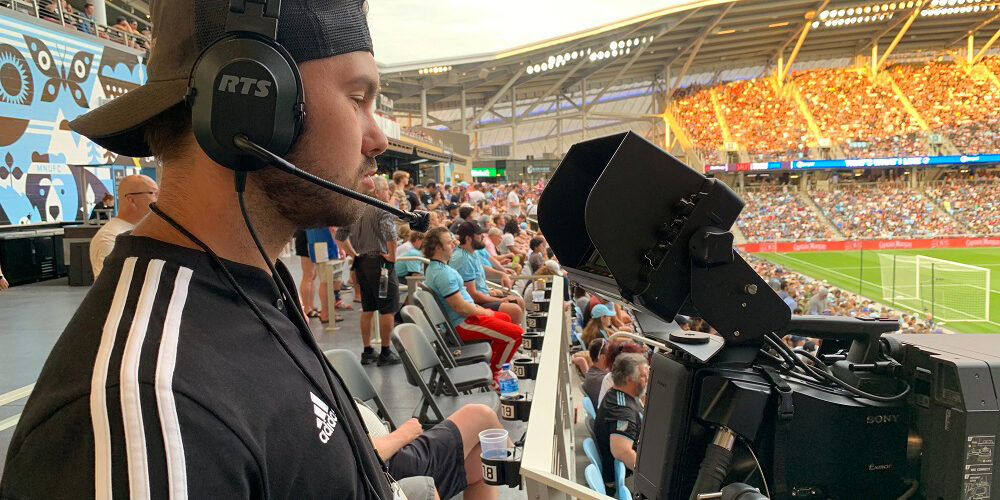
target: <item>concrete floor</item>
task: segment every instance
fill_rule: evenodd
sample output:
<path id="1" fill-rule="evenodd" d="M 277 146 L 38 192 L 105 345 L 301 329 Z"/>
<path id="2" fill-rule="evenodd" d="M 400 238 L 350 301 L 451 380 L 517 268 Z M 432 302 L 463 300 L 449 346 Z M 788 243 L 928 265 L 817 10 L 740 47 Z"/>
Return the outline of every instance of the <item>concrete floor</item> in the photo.
<path id="1" fill-rule="evenodd" d="M 50 350 L 90 287 L 70 287 L 64 279 L 55 280 L 12 288 L 0 294 L 0 396 L 34 383 Z M 374 364 L 364 367 L 396 422 L 403 422 L 410 417 L 419 400 L 419 391 L 405 382 L 405 372 L 402 365 L 378 367 Z M 340 312 L 345 318 L 338 331 L 328 332 L 318 319 L 312 319 L 311 327 L 322 350 L 338 348 L 361 352 L 362 346 L 359 330 L 360 304 L 354 304 L 357 310 Z M 14 428 L 14 418 L 20 414 L 27 399 L 23 397 L 0 405 L 0 474 Z M 526 492 L 515 489 L 501 488 L 500 499 L 526 499 Z M 523 423 L 504 422 L 514 440 L 523 437 L 525 427 Z M 284 259 L 297 281 L 301 275 L 298 258 Z M 349 292 L 344 298 L 351 299 Z M 527 381 L 522 388 L 531 384 Z"/>

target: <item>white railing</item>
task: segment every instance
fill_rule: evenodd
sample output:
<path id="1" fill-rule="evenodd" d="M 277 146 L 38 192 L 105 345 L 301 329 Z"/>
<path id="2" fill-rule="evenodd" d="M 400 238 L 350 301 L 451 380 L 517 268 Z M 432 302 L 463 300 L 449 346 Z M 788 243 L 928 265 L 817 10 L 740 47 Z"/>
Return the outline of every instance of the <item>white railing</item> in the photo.
<path id="1" fill-rule="evenodd" d="M 565 279 L 553 280 L 543 345 L 532 400 L 531 416 L 528 422 L 520 471 L 529 500 L 578 498 L 589 500 L 607 500 L 613 498 L 599 493 L 576 481 L 576 439 L 573 432 L 573 410 L 574 406 L 572 384 L 576 382 L 576 377 L 570 370 L 569 354 L 571 318 L 564 311 L 564 295 Z"/>

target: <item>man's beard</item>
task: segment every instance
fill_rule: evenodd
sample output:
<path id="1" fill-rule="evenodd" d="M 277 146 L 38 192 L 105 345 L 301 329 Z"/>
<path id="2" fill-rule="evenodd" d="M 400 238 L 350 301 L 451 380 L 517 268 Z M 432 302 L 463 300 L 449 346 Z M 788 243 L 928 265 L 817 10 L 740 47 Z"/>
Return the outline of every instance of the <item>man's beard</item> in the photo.
<path id="1" fill-rule="evenodd" d="M 334 226 L 347 226 L 359 219 L 364 203 L 341 195 L 312 183 L 273 168 L 266 168 L 249 177 L 256 181 L 277 213 L 291 222 L 295 228 L 301 229 Z M 286 158 L 301 169 L 349 189 L 357 191 L 362 178 L 377 165 L 374 158 L 366 158 L 353 169 L 333 167 L 332 172 L 323 172 L 319 166 L 325 162 L 312 160 L 305 154 L 303 145 L 304 141 L 300 139 L 298 144 Z"/>
<path id="2" fill-rule="evenodd" d="M 477 241 L 473 240 L 472 245 L 472 249 L 477 250 L 483 249 L 486 247 L 485 242 L 481 241 Z"/>

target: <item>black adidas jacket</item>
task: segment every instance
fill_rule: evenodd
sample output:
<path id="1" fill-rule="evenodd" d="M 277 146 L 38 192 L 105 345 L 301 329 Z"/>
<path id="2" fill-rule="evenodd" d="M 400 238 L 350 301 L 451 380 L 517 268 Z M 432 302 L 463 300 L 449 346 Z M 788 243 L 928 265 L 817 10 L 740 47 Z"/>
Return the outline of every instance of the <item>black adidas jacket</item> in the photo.
<path id="1" fill-rule="evenodd" d="M 237 498 L 326 499 L 373 498 L 392 499 L 389 484 L 346 389 L 335 375 L 332 389 L 324 372 L 330 366 L 313 351 L 291 319 L 276 307 L 277 299 L 263 270 L 227 261 L 227 267 L 264 312 L 314 382 L 303 373 L 202 252 L 126 234 L 119 237 L 103 271 L 49 355 L 9 446 L 0 492 L 3 499 L 118 498 Z M 290 291 L 295 288 L 282 267 Z"/>

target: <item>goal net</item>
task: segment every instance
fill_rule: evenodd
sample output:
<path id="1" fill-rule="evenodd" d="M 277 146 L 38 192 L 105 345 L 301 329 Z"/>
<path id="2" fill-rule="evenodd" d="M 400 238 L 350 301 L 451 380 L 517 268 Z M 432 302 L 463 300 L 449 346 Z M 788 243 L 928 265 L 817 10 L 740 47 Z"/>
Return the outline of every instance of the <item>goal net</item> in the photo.
<path id="1" fill-rule="evenodd" d="M 920 255 L 878 254 L 880 264 L 882 299 L 897 307 L 919 312 L 932 314 L 938 321 L 947 322 L 972 321 L 989 321 L 990 269 Z"/>

